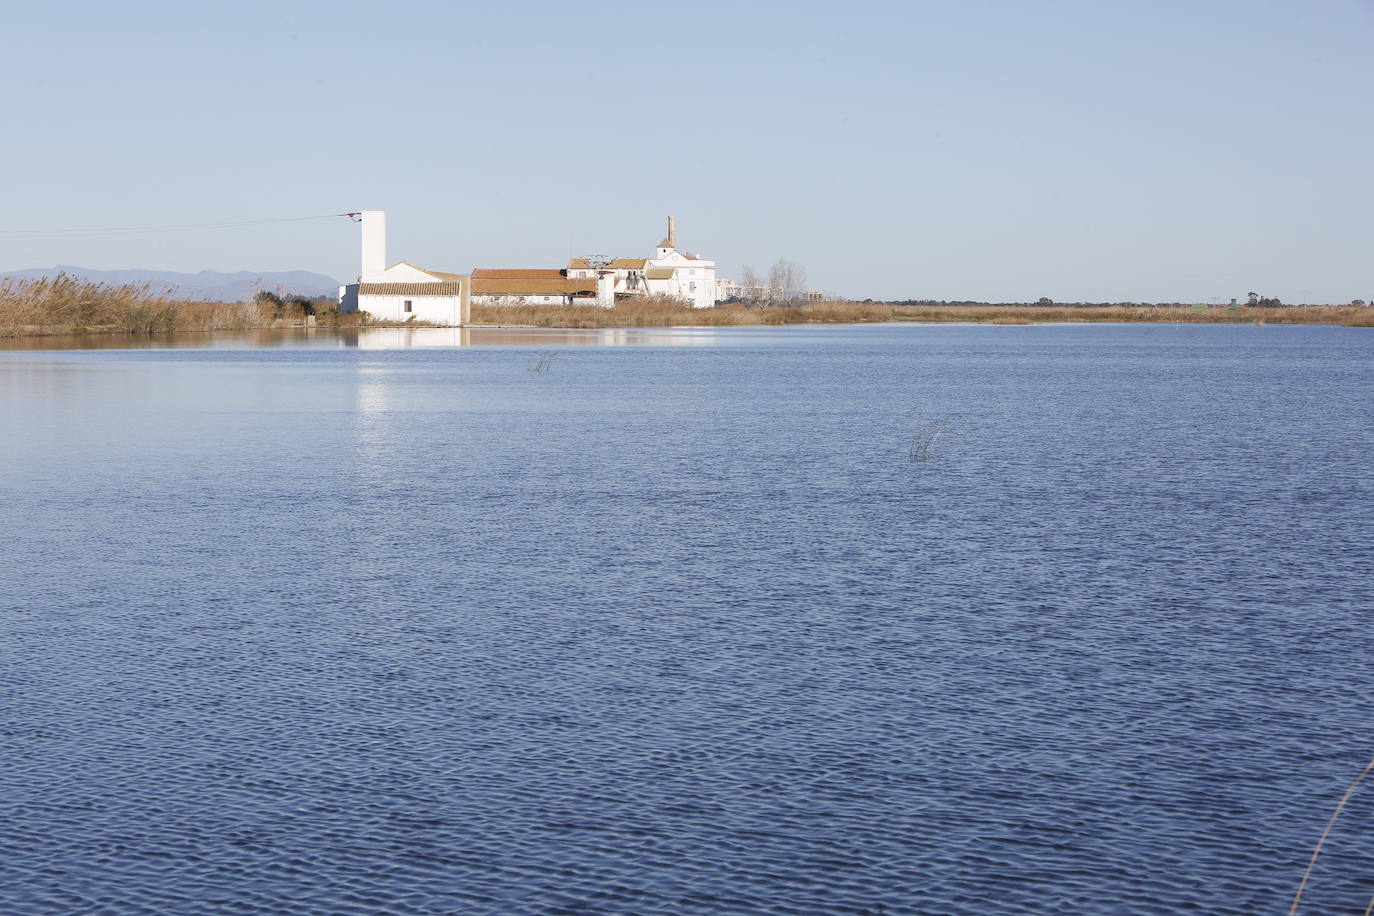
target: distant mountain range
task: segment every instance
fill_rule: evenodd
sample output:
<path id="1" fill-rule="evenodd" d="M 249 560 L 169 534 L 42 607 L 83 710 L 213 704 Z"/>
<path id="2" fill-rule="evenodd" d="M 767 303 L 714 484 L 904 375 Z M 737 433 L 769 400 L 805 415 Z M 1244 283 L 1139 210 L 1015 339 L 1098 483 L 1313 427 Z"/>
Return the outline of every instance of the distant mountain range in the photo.
<path id="1" fill-rule="evenodd" d="M 20 270 L 0 274 L 0 280 L 48 277 L 60 274 L 110 285 L 147 284 L 153 293 L 187 299 L 232 302 L 244 301 L 260 289 L 284 295 L 301 295 L 306 296 L 337 295 L 339 283 L 331 277 L 307 271 L 244 271 L 229 273 L 207 270 L 196 273 L 135 269 L 119 270 L 96 270 L 67 265 L 59 265 L 53 268 Z"/>

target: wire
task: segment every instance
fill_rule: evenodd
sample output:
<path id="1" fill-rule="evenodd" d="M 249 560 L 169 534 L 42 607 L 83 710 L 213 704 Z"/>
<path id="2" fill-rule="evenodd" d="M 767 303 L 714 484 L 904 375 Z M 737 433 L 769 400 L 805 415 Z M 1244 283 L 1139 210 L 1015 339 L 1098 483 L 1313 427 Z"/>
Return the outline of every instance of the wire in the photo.
<path id="1" fill-rule="evenodd" d="M 29 238 L 56 238 L 98 235 L 126 235 L 224 229 L 261 225 L 347 217 L 356 222 L 361 217 L 358 212 L 349 212 L 314 216 L 275 218 L 207 223 L 154 226 L 94 227 L 51 228 L 47 229 L 0 229 L 0 240 L 7 241 Z"/>

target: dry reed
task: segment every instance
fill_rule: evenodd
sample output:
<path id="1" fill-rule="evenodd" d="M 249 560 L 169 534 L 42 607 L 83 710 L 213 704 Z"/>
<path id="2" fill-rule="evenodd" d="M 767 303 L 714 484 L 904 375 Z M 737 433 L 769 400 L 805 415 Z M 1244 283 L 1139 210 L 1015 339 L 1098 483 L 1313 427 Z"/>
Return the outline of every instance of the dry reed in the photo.
<path id="1" fill-rule="evenodd" d="M 614 307 L 526 305 L 505 306 L 473 305 L 473 324 L 511 327 L 590 328 L 633 327 L 774 325 L 801 323 L 859 323 L 893 321 L 982 323 L 1004 325 L 1069 322 L 1129 322 L 1339 324 L 1360 327 L 1374 326 L 1374 309 L 1345 306 L 1326 306 L 1266 308 L 1244 307 L 1232 312 L 1226 308 L 1198 309 L 1188 306 L 1121 305 L 1109 306 L 1053 306 L 1002 304 L 901 304 L 834 301 L 814 302 L 784 307 L 751 308 L 735 304 L 697 310 L 668 297 L 645 297 L 619 301 Z"/>
<path id="2" fill-rule="evenodd" d="M 894 320 L 1012 324 L 1083 322 L 1231 323 L 1336 324 L 1351 326 L 1374 326 L 1374 309 L 1349 306 L 1242 307 L 1233 312 L 1226 307 L 1200 309 L 1183 305 L 1139 305 L 1131 304 L 1078 306 L 1074 305 L 960 304 L 893 304 Z"/>
<path id="3" fill-rule="evenodd" d="M 305 306 L 298 301 L 234 303 L 182 299 L 153 292 L 149 285 L 109 285 L 60 274 L 45 278 L 0 280 L 0 337 L 43 336 L 91 333 L 151 333 L 262 329 L 305 320 Z M 341 314 L 329 308 L 315 316 L 319 327 L 358 327 L 387 324 L 362 313 Z"/>
<path id="4" fill-rule="evenodd" d="M 97 332 L 151 333 L 174 331 L 197 331 L 262 327 L 265 318 L 259 307 L 242 304 L 185 300 L 152 293 L 147 285 L 112 286 L 59 274 L 46 278 L 0 281 L 0 336 L 17 336 Z"/>
<path id="5" fill-rule="evenodd" d="M 831 301 L 764 307 L 731 304 L 696 310 L 679 300 L 663 296 L 626 299 L 609 309 L 593 306 L 473 305 L 475 325 L 575 328 L 778 325 L 802 323 L 860 323 L 894 321 L 988 323 L 1010 325 L 1044 322 L 1190 322 L 1340 324 L 1356 327 L 1374 327 L 1374 308 L 1336 306 L 1196 309 L 1188 306 L 1117 305 L 1071 306 L 957 303 L 886 303 Z M 145 333 L 180 331 L 240 330 L 269 327 L 298 317 L 262 302 L 246 304 L 186 300 L 155 293 L 146 285 L 112 286 L 62 275 L 47 278 L 0 281 L 0 337 L 104 332 Z M 356 327 L 393 325 L 362 313 L 341 315 L 329 309 L 316 316 L 319 327 Z"/>
<path id="6" fill-rule="evenodd" d="M 921 462 L 928 461 L 934 456 L 934 446 L 937 439 L 958 419 L 963 419 L 958 415 L 951 414 L 940 417 L 920 431 L 914 435 L 907 454 L 912 460 Z"/>
<path id="7" fill-rule="evenodd" d="M 539 356 L 535 363 L 530 367 L 530 371 L 540 373 L 548 372 L 554 362 L 563 358 L 555 351 L 543 351 Z"/>
<path id="8" fill-rule="evenodd" d="M 1296 916 L 1305 890 L 1328 837 L 1331 831 L 1356 789 L 1374 768 L 1374 759 L 1371 759 L 1342 795 L 1322 832 L 1312 853 L 1297 890 L 1289 911 L 1289 916 Z M 1374 898 L 1371 898 L 1369 906 L 1365 910 L 1366 916 L 1374 911 Z"/>
<path id="9" fill-rule="evenodd" d="M 474 304 L 473 323 L 480 325 L 565 328 L 774 325 L 800 323 L 855 323 L 893 320 L 893 309 L 887 305 L 843 302 L 810 303 L 793 307 L 750 308 L 736 303 L 698 310 L 673 297 L 638 297 L 620 301 L 612 308 L 576 305 L 572 306 L 522 305 L 505 306 Z"/>

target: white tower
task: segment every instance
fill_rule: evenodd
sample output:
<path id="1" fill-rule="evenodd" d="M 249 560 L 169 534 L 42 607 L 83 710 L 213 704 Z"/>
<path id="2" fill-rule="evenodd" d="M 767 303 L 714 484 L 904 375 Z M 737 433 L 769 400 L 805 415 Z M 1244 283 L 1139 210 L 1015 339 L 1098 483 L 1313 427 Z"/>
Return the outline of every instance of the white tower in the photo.
<path id="1" fill-rule="evenodd" d="M 673 216 L 668 216 L 668 235 L 657 245 L 657 258 L 666 258 L 669 252 L 676 250 L 675 233 L 675 220 Z"/>
<path id="2" fill-rule="evenodd" d="M 361 282 L 381 282 L 386 269 L 386 235 L 385 210 L 363 210 L 361 214 Z"/>
<path id="3" fill-rule="evenodd" d="M 598 305 L 604 308 L 612 308 L 615 304 L 615 296 L 614 291 L 616 271 L 608 269 L 601 269 L 597 272 L 597 292 L 596 301 Z"/>

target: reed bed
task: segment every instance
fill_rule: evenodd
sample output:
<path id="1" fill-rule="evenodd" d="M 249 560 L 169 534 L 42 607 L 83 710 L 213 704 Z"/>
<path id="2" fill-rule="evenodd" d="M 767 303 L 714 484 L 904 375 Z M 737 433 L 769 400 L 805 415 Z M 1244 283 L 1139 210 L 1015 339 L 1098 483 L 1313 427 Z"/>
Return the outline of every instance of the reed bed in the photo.
<path id="1" fill-rule="evenodd" d="M 612 308 L 585 306 L 516 305 L 512 306 L 473 305 L 473 324 L 516 327 L 581 328 L 775 325 L 801 323 L 855 323 L 893 320 L 893 307 L 881 304 L 842 302 L 823 302 L 787 307 L 752 308 L 737 304 L 723 305 L 705 309 L 695 309 L 672 297 L 640 297 L 621 301 Z"/>
<path id="2" fill-rule="evenodd" d="M 897 321 L 985 323 L 1011 325 L 1044 322 L 1191 322 L 1339 324 L 1355 327 L 1374 327 L 1374 307 L 1336 306 L 1211 308 L 1147 305 L 1046 305 L 955 303 L 891 303 L 826 301 L 762 307 L 731 304 L 696 310 L 671 297 L 642 297 L 620 301 L 615 307 L 523 305 L 509 306 L 473 305 L 474 324 L 513 327 L 583 328 L 776 325 L 803 323 L 859 323 Z M 48 278 L 0 281 L 0 337 L 33 336 L 79 333 L 144 333 L 258 329 L 305 318 L 300 303 L 258 300 L 246 304 L 186 300 L 155 293 L 146 285 L 113 286 L 61 275 Z M 319 327 L 359 327 L 391 325 L 362 313 L 341 315 L 327 307 L 315 315 Z"/>
<path id="3" fill-rule="evenodd" d="M 47 278 L 0 281 L 0 337 L 41 336 L 93 333 L 156 333 L 262 329 L 305 320 L 306 308 L 300 301 L 261 296 L 248 304 L 185 299 L 154 293 L 148 285 L 108 285 L 60 274 Z M 358 327 L 383 324 L 362 313 L 340 314 L 334 309 L 326 309 L 315 314 L 317 327 Z"/>
<path id="4" fill-rule="evenodd" d="M 778 325 L 800 323 L 854 323 L 896 321 L 937 322 L 965 322 L 1010 325 L 1056 322 L 1139 322 L 1337 324 L 1360 327 L 1374 327 L 1374 308 L 1343 306 L 1282 307 L 1243 307 L 1232 313 L 1227 307 L 1201 309 L 1185 306 L 1125 305 L 1099 306 L 1052 306 L 1009 304 L 933 304 L 863 303 L 843 301 L 810 302 L 793 306 L 754 307 L 723 305 L 707 309 L 693 309 L 672 298 L 643 298 L 620 301 L 615 307 L 526 305 L 508 306 L 473 305 L 473 323 L 480 325 L 573 328 Z"/>
<path id="5" fill-rule="evenodd" d="M 266 316 L 254 305 L 186 300 L 155 294 L 145 285 L 114 286 L 60 275 L 48 278 L 0 281 L 0 337 L 100 332 L 153 333 L 176 331 L 200 331 L 262 327 Z"/>
<path id="6" fill-rule="evenodd" d="M 1226 306 L 1200 309 L 1189 306 L 1162 305 L 1052 306 L 1009 304 L 987 305 L 978 304 L 920 305 L 897 304 L 892 306 L 895 320 L 1005 324 L 1021 324 L 1063 322 L 1156 322 L 1164 323 L 1333 324 L 1364 327 L 1374 326 L 1374 308 L 1346 306 L 1241 307 L 1233 313 Z"/>

